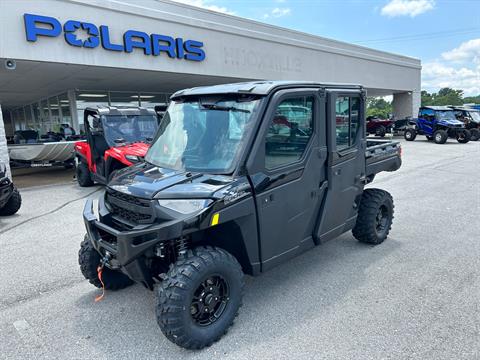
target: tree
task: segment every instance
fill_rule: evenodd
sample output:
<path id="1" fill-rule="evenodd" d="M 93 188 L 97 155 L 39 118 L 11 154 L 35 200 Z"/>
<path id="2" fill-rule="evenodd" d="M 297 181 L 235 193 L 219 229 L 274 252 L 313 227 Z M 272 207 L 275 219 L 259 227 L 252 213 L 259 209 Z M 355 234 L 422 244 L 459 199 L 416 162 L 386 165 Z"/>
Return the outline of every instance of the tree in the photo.
<path id="1" fill-rule="evenodd" d="M 367 108 L 366 115 L 369 116 L 375 116 L 386 119 L 392 114 L 393 110 L 391 102 L 389 102 L 382 98 L 368 98 L 367 101 Z"/>

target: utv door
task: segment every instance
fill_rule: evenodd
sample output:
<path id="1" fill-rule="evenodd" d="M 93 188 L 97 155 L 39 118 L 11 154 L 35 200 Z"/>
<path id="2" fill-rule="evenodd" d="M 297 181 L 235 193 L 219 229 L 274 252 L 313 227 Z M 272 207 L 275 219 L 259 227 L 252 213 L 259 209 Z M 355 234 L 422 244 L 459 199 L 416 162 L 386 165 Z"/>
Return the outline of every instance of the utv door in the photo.
<path id="1" fill-rule="evenodd" d="M 324 187 L 326 151 L 324 114 L 325 110 L 325 101 L 317 91 L 298 89 L 294 90 L 282 90 L 272 96 L 247 166 L 255 193 L 260 237 L 260 249 L 263 271 L 313 246 L 312 234 Z"/>
<path id="2" fill-rule="evenodd" d="M 104 157 L 105 151 L 109 149 L 109 147 L 106 141 L 101 122 L 99 115 L 95 112 L 89 112 L 85 111 L 84 117 L 84 121 L 87 131 L 87 140 L 89 144 L 91 152 L 91 162 L 93 166 L 93 170 L 94 176 L 99 177 L 102 181 L 105 176 L 105 162 Z"/>
<path id="3" fill-rule="evenodd" d="M 433 135 L 434 130 L 435 131 L 434 127 L 435 119 L 435 114 L 434 110 L 430 109 L 421 109 L 419 115 L 418 122 L 418 126 L 419 126 L 421 131 L 425 133 L 427 135 Z"/>
<path id="4" fill-rule="evenodd" d="M 363 191 L 365 176 L 365 152 L 366 148 L 364 106 L 364 94 L 359 90 L 338 92 L 334 91 L 327 91 L 328 164 L 327 171 L 328 191 L 321 209 L 315 233 L 317 242 L 323 242 L 334 238 L 354 227 L 360 198 Z"/>

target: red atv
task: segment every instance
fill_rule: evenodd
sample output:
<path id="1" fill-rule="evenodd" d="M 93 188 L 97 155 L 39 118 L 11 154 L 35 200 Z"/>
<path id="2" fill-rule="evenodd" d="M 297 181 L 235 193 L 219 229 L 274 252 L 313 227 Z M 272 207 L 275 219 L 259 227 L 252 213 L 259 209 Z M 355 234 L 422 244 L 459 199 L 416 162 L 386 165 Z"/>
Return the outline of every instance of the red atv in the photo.
<path id="1" fill-rule="evenodd" d="M 392 131 L 392 129 L 394 122 L 393 120 L 380 119 L 379 117 L 374 116 L 370 116 L 366 118 L 367 123 L 366 130 L 368 134 L 377 135 L 375 136 L 383 137 L 388 133 Z"/>
<path id="2" fill-rule="evenodd" d="M 118 170 L 132 165 L 143 159 L 158 128 L 158 118 L 154 110 L 136 107 L 99 107 L 84 109 L 84 123 L 86 135 L 86 141 L 75 143 L 76 161 L 76 177 L 80 186 L 85 187 L 91 186 L 95 183 L 106 184 Z"/>

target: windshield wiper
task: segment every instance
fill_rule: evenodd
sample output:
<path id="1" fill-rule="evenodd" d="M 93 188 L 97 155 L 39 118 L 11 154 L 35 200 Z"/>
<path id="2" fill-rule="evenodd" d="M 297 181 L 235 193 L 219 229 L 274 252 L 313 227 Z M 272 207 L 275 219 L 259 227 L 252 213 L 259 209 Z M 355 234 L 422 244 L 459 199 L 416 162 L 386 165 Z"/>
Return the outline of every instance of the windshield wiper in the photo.
<path id="1" fill-rule="evenodd" d="M 201 106 L 206 109 L 210 110 L 229 111 L 241 112 L 246 113 L 250 113 L 250 110 L 237 108 L 235 107 L 231 107 L 223 106 L 215 104 L 211 104 L 209 103 L 205 104 L 201 103 Z"/>

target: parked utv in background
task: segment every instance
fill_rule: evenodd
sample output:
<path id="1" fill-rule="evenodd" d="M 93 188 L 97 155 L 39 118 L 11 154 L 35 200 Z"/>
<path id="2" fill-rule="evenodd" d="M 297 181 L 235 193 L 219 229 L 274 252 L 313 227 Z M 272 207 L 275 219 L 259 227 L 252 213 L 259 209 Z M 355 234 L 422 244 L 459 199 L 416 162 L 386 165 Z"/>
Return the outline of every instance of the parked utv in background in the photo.
<path id="1" fill-rule="evenodd" d="M 387 133 L 391 133 L 394 122 L 393 120 L 386 119 L 382 119 L 378 117 L 374 116 L 370 116 L 366 119 L 367 123 L 366 128 L 368 134 L 377 135 L 375 136 L 384 137 Z"/>
<path id="2" fill-rule="evenodd" d="M 10 179 L 7 175 L 6 167 L 4 163 L 0 161 L 0 216 L 8 216 L 17 213 L 21 206 L 22 199 L 20 194 L 18 190 Z"/>
<path id="3" fill-rule="evenodd" d="M 100 107 L 84 109 L 84 123 L 86 135 L 86 141 L 75 143 L 76 161 L 76 177 L 80 186 L 84 187 L 91 186 L 95 183 L 106 184 L 117 171 L 123 168 L 139 162 L 143 159 L 158 128 L 158 122 L 157 115 L 154 110 L 136 107 Z"/>
<path id="4" fill-rule="evenodd" d="M 365 136 L 365 91 L 361 86 L 299 82 L 253 82 L 190 89 L 175 93 L 145 160 L 119 172 L 107 186 L 105 195 L 99 199 L 99 218 L 93 213 L 93 202 L 88 199 L 83 214 L 87 232 L 79 252 L 79 262 L 82 273 L 94 286 L 117 290 L 137 282 L 157 293 L 156 314 L 158 324 L 167 338 L 178 345 L 190 349 L 199 349 L 210 345 L 224 335 L 233 322 L 242 303 L 243 274 L 257 275 L 301 253 L 351 230 L 358 241 L 375 246 L 386 239 L 392 224 L 394 206 L 392 196 L 384 190 L 363 187 L 382 171 L 396 171 L 401 164 L 399 141 L 367 140 Z"/>
<path id="5" fill-rule="evenodd" d="M 471 135 L 462 122 L 457 120 L 455 114 L 451 108 L 444 106 L 426 106 L 420 108 L 418 118 L 413 120 L 413 125 L 405 130 L 404 136 L 407 141 L 414 141 L 417 135 L 425 135 L 428 140 L 432 140 L 439 144 L 444 144 L 449 137 L 454 138 L 460 143 L 467 143 L 470 139 Z"/>
<path id="6" fill-rule="evenodd" d="M 471 137 L 470 141 L 476 141 L 480 140 L 480 110 L 466 107 L 454 106 L 449 106 L 454 112 L 457 120 L 461 121 L 465 124 L 465 128 L 470 131 Z"/>

